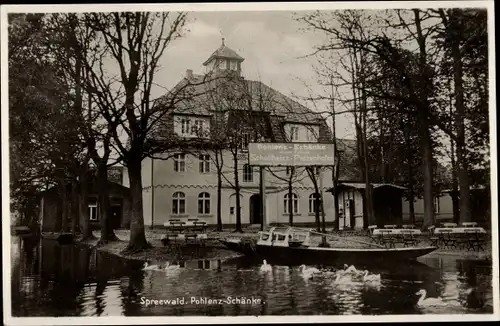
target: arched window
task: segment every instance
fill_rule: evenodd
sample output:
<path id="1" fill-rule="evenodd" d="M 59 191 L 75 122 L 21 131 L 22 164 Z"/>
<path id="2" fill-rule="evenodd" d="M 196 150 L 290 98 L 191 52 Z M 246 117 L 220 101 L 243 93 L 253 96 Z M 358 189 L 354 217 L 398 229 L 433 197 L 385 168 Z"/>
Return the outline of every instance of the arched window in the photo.
<path id="1" fill-rule="evenodd" d="M 309 213 L 316 213 L 316 208 L 315 204 L 316 198 L 318 201 L 318 208 L 320 213 L 321 211 L 321 197 L 315 193 L 314 193 L 309 196 Z"/>
<path id="2" fill-rule="evenodd" d="M 292 203 L 293 213 L 296 214 L 298 213 L 298 196 L 294 193 L 292 193 Z M 288 193 L 284 195 L 284 213 L 287 214 L 289 213 L 289 195 Z"/>
<path id="3" fill-rule="evenodd" d="M 198 214 L 210 214 L 210 194 L 206 192 L 202 192 L 204 193 L 200 193 L 198 197 Z"/>
<path id="4" fill-rule="evenodd" d="M 186 205 L 185 194 L 182 192 L 176 192 L 173 194 L 172 205 L 172 214 L 185 214 L 185 209 Z"/>

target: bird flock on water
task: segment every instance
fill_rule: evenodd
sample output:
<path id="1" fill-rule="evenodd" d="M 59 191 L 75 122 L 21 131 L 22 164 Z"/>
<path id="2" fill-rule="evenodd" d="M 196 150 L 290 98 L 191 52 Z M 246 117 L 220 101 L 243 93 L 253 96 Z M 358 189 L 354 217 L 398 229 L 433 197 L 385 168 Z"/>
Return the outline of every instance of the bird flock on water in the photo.
<path id="1" fill-rule="evenodd" d="M 324 271 L 314 267 L 308 267 L 304 264 L 299 266 L 299 271 L 302 277 L 307 280 L 324 275 L 334 275 L 334 279 L 333 283 L 336 285 L 352 285 L 357 282 L 363 282 L 365 285 L 377 287 L 381 286 L 381 275 L 372 273 L 367 270 L 359 270 L 353 265 L 344 264 L 343 268 L 335 271 L 328 270 Z M 426 297 L 428 292 L 424 289 L 420 289 L 416 294 L 419 298 L 416 306 L 423 307 L 431 307 L 450 306 L 449 302 L 445 301 L 440 297 Z M 465 292 L 466 296 L 465 305 L 470 308 L 479 308 L 484 306 L 484 299 L 472 287 Z M 266 260 L 264 260 L 260 268 L 261 272 L 272 272 L 272 266 L 268 264 Z"/>
<path id="2" fill-rule="evenodd" d="M 367 270 L 357 270 L 354 265 L 349 266 L 346 264 L 344 264 L 344 268 L 333 272 L 335 276 L 334 283 L 337 284 L 351 284 L 356 281 L 360 280 L 366 284 L 375 285 L 380 285 L 381 279 L 380 274 L 372 274 Z M 317 268 L 313 267 L 309 267 L 303 264 L 299 266 L 299 270 L 301 275 L 304 279 L 313 279 L 316 277 L 323 275 L 328 275 L 332 274 L 332 271 L 322 271 Z M 266 260 L 264 260 L 260 268 L 261 272 L 272 272 L 272 266 L 268 264 Z"/>
<path id="3" fill-rule="evenodd" d="M 352 285 L 360 281 L 366 285 L 377 287 L 381 285 L 381 275 L 372 273 L 367 270 L 358 270 L 355 266 L 344 264 L 343 269 L 339 269 L 334 271 L 330 270 L 323 270 L 313 267 L 309 267 L 303 264 L 298 267 L 301 276 L 307 280 L 313 279 L 325 275 L 334 275 L 333 285 Z M 423 307 L 434 307 L 447 306 L 450 304 L 439 297 L 427 297 L 427 290 L 421 289 L 414 294 L 420 297 L 416 306 Z M 484 306 L 484 299 L 472 287 L 466 291 L 466 306 L 472 308 L 479 308 Z M 145 271 L 159 271 L 170 272 L 179 271 L 181 267 L 178 265 L 168 263 L 162 264 L 152 264 L 145 262 L 142 269 Z M 272 272 L 273 267 L 264 259 L 259 271 L 266 273 Z"/>

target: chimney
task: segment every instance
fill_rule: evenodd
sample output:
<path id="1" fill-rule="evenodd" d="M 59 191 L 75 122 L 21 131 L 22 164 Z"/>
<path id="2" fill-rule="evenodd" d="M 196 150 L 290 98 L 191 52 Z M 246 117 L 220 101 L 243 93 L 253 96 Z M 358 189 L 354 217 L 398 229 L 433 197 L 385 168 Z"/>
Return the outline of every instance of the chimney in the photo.
<path id="1" fill-rule="evenodd" d="M 187 69 L 186 72 L 186 78 L 189 80 L 193 78 L 193 70 L 189 69 Z"/>

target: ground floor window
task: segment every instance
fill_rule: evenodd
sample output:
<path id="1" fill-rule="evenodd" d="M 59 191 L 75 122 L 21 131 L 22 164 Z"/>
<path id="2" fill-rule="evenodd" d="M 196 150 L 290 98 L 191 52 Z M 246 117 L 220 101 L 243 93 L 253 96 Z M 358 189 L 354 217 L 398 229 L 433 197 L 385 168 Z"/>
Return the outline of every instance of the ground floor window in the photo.
<path id="1" fill-rule="evenodd" d="M 182 192 L 177 192 L 173 194 L 172 205 L 172 213 L 175 214 L 185 214 L 185 194 Z"/>
<path id="2" fill-rule="evenodd" d="M 318 204 L 318 211 L 321 212 L 321 198 L 319 194 L 314 193 L 309 196 L 309 213 L 316 213 L 316 200 L 318 201 L 317 206 Z"/>
<path id="3" fill-rule="evenodd" d="M 294 193 L 291 194 L 292 202 L 292 209 L 294 214 L 297 214 L 298 212 L 298 196 Z M 288 193 L 284 195 L 284 213 L 287 214 L 289 213 L 289 195 Z"/>
<path id="4" fill-rule="evenodd" d="M 198 197 L 198 214 L 210 214 L 210 194 L 205 192 L 201 193 L 200 193 Z"/>
<path id="5" fill-rule="evenodd" d="M 88 209 L 89 207 L 89 219 L 92 221 L 97 221 L 98 219 L 98 207 L 96 203 L 94 204 L 89 204 Z"/>

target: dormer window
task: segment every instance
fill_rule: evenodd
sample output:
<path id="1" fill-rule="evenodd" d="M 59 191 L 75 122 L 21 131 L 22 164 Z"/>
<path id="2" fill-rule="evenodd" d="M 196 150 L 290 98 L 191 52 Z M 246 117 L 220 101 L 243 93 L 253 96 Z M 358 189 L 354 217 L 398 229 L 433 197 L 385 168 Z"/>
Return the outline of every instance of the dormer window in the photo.
<path id="1" fill-rule="evenodd" d="M 188 118 L 185 118 L 181 119 L 181 131 L 182 135 L 186 135 L 190 134 L 191 130 L 190 129 L 190 120 Z"/>
<path id="2" fill-rule="evenodd" d="M 191 130 L 192 134 L 192 135 L 201 137 L 203 132 L 203 120 L 195 120 Z"/>
<path id="3" fill-rule="evenodd" d="M 209 138 L 210 126 L 210 122 L 208 117 L 196 116 L 179 115 L 174 118 L 174 127 L 175 133 L 179 136 L 183 138 Z"/>
<path id="4" fill-rule="evenodd" d="M 299 136 L 299 130 L 298 126 L 292 126 L 290 129 L 290 137 L 291 141 L 298 141 L 299 139 L 298 134 Z"/>

